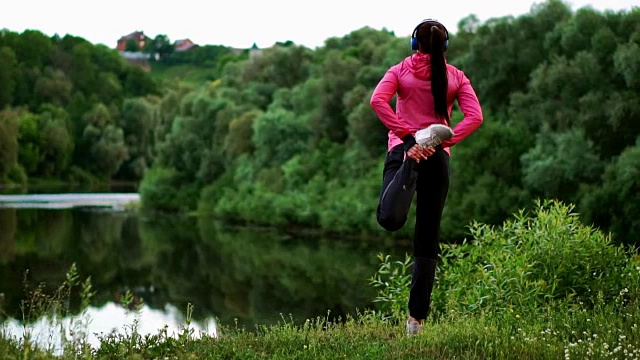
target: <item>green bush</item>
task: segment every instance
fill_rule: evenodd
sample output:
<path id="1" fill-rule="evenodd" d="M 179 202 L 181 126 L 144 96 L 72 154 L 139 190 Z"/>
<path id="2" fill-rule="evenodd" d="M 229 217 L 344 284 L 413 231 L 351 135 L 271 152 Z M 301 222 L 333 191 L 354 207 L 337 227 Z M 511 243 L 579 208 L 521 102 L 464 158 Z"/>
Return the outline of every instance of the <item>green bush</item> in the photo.
<path id="1" fill-rule="evenodd" d="M 196 200 L 198 193 L 197 184 L 191 183 L 185 183 L 181 179 L 180 174 L 174 169 L 156 167 L 148 171 L 141 184 L 139 190 L 142 200 L 142 205 L 144 209 L 152 209 L 158 211 L 183 212 L 188 210 Z"/>
<path id="2" fill-rule="evenodd" d="M 433 300 L 432 309 L 436 315 L 474 313 L 539 313 L 551 307 L 561 306 L 565 308 L 589 308 L 605 303 L 625 304 L 630 300 L 637 301 L 640 297 L 640 258 L 633 252 L 611 242 L 610 236 L 580 222 L 577 214 L 573 212 L 574 207 L 557 201 L 538 201 L 531 215 L 521 211 L 498 228 L 474 222 L 470 227 L 472 240 L 459 245 L 444 245 Z M 404 289 L 409 287 L 410 261 L 393 263 L 388 257 L 383 259 L 379 272 L 370 282 L 379 289 L 378 301 L 383 303 L 380 309 L 397 313 L 397 309 L 406 306 L 408 294 Z"/>
<path id="3" fill-rule="evenodd" d="M 11 166 L 7 175 L 8 179 L 13 183 L 18 184 L 22 186 L 25 186 L 27 182 L 28 178 L 28 177 L 24 168 L 19 164 L 16 163 Z"/>

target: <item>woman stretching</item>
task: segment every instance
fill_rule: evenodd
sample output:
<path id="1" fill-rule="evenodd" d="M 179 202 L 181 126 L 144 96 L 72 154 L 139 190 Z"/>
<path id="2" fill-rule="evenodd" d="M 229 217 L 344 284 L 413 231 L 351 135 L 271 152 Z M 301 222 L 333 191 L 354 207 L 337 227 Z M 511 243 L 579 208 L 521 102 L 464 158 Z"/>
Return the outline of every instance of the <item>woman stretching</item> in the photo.
<path id="1" fill-rule="evenodd" d="M 449 149 L 475 131 L 483 121 L 481 107 L 469 80 L 462 71 L 446 62 L 445 56 L 449 40 L 447 29 L 436 20 L 427 19 L 416 26 L 411 37 L 411 46 L 416 52 L 390 68 L 376 87 L 371 98 L 371 106 L 379 118 L 389 130 L 388 137 L 388 152 L 384 163 L 383 183 L 378 211 L 378 220 L 381 226 L 390 231 L 395 231 L 403 226 L 415 191 L 417 195 L 415 229 L 413 241 L 413 264 L 410 293 L 408 305 L 409 315 L 406 325 L 408 334 L 415 334 L 421 330 L 429 311 L 436 266 L 440 252 L 440 224 L 449 185 Z M 455 99 L 465 117 L 452 130 L 441 132 L 442 125 L 449 126 L 450 114 Z M 424 128 L 434 129 L 425 141 L 420 138 L 420 131 L 416 142 L 416 132 Z M 388 102 L 397 94 L 395 112 Z"/>

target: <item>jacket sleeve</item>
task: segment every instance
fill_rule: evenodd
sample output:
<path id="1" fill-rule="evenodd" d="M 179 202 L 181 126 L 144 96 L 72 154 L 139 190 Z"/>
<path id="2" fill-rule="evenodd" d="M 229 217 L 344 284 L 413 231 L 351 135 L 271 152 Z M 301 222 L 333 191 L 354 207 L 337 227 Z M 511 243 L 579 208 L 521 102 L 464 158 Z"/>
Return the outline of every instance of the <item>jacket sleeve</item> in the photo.
<path id="1" fill-rule="evenodd" d="M 457 96 L 458 103 L 462 113 L 463 113 L 463 119 L 454 128 L 454 136 L 449 140 L 443 142 L 443 147 L 450 147 L 456 144 L 474 132 L 483 122 L 483 116 L 480 104 L 476 94 L 469 80 L 463 72 L 459 71 L 460 84 Z"/>
<path id="2" fill-rule="evenodd" d="M 401 119 L 397 115 L 390 105 L 389 102 L 397 92 L 399 83 L 397 74 L 394 67 L 391 67 L 385 74 L 376 87 L 371 97 L 370 104 L 376 114 L 386 127 L 395 134 L 395 135 L 404 140 L 405 136 L 410 135 L 410 130 L 407 124 Z"/>

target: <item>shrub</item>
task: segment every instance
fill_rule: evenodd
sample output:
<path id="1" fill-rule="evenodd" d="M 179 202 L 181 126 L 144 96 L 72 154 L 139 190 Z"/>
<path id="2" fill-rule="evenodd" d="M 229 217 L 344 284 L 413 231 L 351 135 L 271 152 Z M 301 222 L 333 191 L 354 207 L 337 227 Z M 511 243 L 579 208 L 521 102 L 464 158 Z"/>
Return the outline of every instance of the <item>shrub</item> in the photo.
<path id="1" fill-rule="evenodd" d="M 521 211 L 498 228 L 473 222 L 470 227 L 471 241 L 458 245 L 444 245 L 431 309 L 438 315 L 453 313 L 498 313 L 502 312 L 537 313 L 558 305 L 573 307 L 590 307 L 615 300 L 623 304 L 630 299 L 638 300 L 640 293 L 640 262 L 638 256 L 620 245 L 614 245 L 609 235 L 581 223 L 577 214 L 573 212 L 574 207 L 557 201 L 538 201 L 532 215 Z M 406 262 L 391 263 L 389 258 L 381 258 L 382 264 L 378 273 L 372 280 L 372 284 L 380 289 L 377 301 L 386 302 L 382 309 L 395 309 L 406 304 L 408 293 L 402 288 L 408 288 L 410 267 Z"/>

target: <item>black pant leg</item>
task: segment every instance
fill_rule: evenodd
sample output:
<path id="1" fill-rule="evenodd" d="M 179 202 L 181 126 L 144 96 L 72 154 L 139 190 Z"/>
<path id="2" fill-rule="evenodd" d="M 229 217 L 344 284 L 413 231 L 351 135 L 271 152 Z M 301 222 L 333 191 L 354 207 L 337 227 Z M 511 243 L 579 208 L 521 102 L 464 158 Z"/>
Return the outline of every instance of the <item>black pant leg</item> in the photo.
<path id="1" fill-rule="evenodd" d="M 388 152 L 384 167 L 383 176 L 383 184 L 377 210 L 377 222 L 384 228 L 389 231 L 398 231 L 406 222 L 409 210 L 412 203 L 415 191 L 418 173 L 416 167 L 417 163 L 411 159 L 404 159 L 404 150 L 402 145 L 398 145 Z"/>
<path id="2" fill-rule="evenodd" d="M 416 209 L 416 219 L 413 244 L 414 254 L 416 256 L 431 258 L 437 258 L 440 253 L 440 224 L 449 186 L 449 154 L 439 147 L 437 151 L 425 161 L 421 161 L 418 165 L 418 175 L 416 187 L 417 194 Z"/>
<path id="3" fill-rule="evenodd" d="M 426 319 L 430 309 L 431 295 L 435 280 L 436 267 L 440 250 L 440 223 L 449 185 L 449 155 L 439 147 L 435 154 L 429 157 L 428 161 L 421 161 L 418 167 L 417 189 L 416 220 L 413 244 L 414 253 L 411 286 L 408 306 L 410 315 L 417 319 Z"/>

